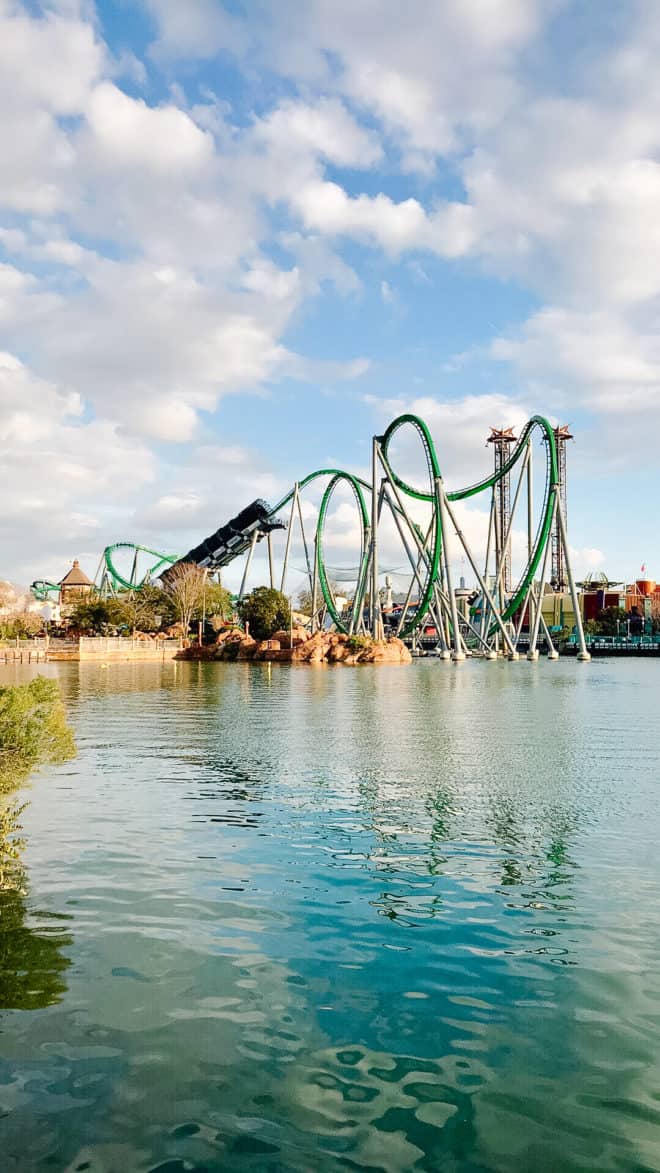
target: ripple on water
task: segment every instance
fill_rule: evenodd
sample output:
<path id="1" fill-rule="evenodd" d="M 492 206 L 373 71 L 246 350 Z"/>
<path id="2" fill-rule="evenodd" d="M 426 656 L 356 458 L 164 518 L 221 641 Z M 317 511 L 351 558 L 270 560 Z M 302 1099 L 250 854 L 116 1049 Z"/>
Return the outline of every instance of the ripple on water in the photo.
<path id="1" fill-rule="evenodd" d="M 547 1170 L 631 1173 L 660 1168 L 660 967 L 657 766 L 660 718 L 654 698 L 658 665 L 624 661 L 611 665 L 464 665 L 461 672 L 427 661 L 404 671 L 270 671 L 243 665 L 56 666 L 73 715 L 80 751 L 75 763 L 42 772 L 26 793 L 21 883 L 0 895 L 0 1107 L 6 1168 L 172 1170 L 444 1169 L 472 1173 Z"/>

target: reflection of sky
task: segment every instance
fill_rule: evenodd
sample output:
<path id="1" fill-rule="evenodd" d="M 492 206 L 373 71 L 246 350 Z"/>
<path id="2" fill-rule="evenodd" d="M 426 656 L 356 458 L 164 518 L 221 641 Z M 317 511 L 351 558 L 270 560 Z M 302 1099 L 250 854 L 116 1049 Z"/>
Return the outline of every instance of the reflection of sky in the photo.
<path id="1" fill-rule="evenodd" d="M 456 1168 L 527 1169 L 534 1152 L 542 1169 L 567 1152 L 562 1168 L 631 1168 L 659 1140 L 649 1099 L 658 1040 L 654 1004 L 657 991 L 655 756 L 658 721 L 647 679 L 657 667 L 630 661 L 608 666 L 417 663 L 409 669 L 291 669 L 282 666 L 164 665 L 62 666 L 61 675 L 77 728 L 80 758 L 35 780 L 26 819 L 31 900 L 71 916 L 72 958 L 64 1001 L 44 1018 L 14 1016 L 17 1079 L 59 1038 L 51 1063 L 63 1064 L 74 1102 L 83 1053 L 88 1068 L 90 1120 L 109 1146 L 124 1109 L 128 1143 L 159 1157 L 258 1159 L 259 1143 L 274 1146 L 274 1168 L 304 1168 L 319 1134 L 331 1168 L 341 1152 L 362 1165 L 394 1169 L 463 1156 Z M 46 1118 L 55 1108 L 56 1073 L 42 1057 L 36 1095 Z M 85 1133 L 75 1103 L 65 1136 L 72 1154 Z M 165 1140 L 172 1113 L 197 1129 Z M 84 1051 L 87 1033 L 113 1052 L 113 1061 Z M 605 1128 L 614 1166 L 596 1146 Z M 151 1141 L 145 1141 L 145 1117 L 159 1122 Z"/>

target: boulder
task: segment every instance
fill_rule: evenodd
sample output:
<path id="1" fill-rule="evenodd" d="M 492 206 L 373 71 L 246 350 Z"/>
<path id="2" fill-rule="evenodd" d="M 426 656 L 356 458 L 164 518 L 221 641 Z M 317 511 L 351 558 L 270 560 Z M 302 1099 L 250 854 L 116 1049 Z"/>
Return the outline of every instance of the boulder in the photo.
<path id="1" fill-rule="evenodd" d="M 239 646 L 237 658 L 240 661 L 253 659 L 258 646 L 257 641 L 247 634 L 242 634 L 238 642 Z"/>
<path id="2" fill-rule="evenodd" d="M 260 660 L 267 660 L 274 659 L 276 655 L 281 651 L 281 642 L 275 638 L 260 641 L 255 649 L 254 658 Z"/>
<path id="3" fill-rule="evenodd" d="M 333 645 L 328 649 L 327 656 L 328 661 L 334 663 L 345 662 L 349 654 L 349 650 L 345 643 L 338 643 Z"/>
<path id="4" fill-rule="evenodd" d="M 216 646 L 220 646 L 228 640 L 232 639 L 241 638 L 244 634 L 240 629 L 236 628 L 228 627 L 219 632 L 215 641 Z"/>

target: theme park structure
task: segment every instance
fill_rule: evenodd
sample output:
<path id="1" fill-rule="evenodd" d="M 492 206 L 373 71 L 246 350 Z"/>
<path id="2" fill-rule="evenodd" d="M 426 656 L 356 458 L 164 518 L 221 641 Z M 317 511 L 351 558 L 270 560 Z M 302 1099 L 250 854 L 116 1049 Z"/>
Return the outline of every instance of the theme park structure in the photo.
<path id="1" fill-rule="evenodd" d="M 543 615 L 542 600 L 547 588 L 570 592 L 579 659 L 589 660 L 567 539 L 565 497 L 565 440 L 571 438 L 565 429 L 553 428 L 543 416 L 533 416 L 515 437 L 511 429 L 493 429 L 490 438 L 495 456 L 493 472 L 463 489 L 446 489 L 436 448 L 426 423 L 416 415 L 406 413 L 393 420 L 383 434 L 372 438 L 370 480 L 336 468 L 322 468 L 301 479 L 273 507 L 258 499 L 181 558 L 125 542 L 108 547 L 102 557 L 96 586 L 105 593 L 139 588 L 157 579 L 165 586 L 177 564 L 191 561 L 213 573 L 244 558 L 239 599 L 246 591 L 257 543 L 267 541 L 269 584 L 285 592 L 294 556 L 302 560 L 311 595 L 312 625 L 319 625 L 328 615 L 338 630 L 352 636 L 369 635 L 379 640 L 388 632 L 415 643 L 424 632 L 432 631 L 439 657 L 459 661 L 470 655 L 517 659 L 523 646 L 528 659 L 537 659 L 541 642 L 552 660 L 559 655 Z M 383 606 L 381 550 L 400 549 L 407 583 L 402 604 L 393 610 Z M 339 516 L 348 520 L 346 540 L 355 544 L 354 566 L 338 576 L 351 584 L 349 605 L 341 605 L 330 556 Z M 466 505 L 473 499 L 488 501 L 485 553 L 478 557 L 466 535 Z M 454 573 L 457 559 L 468 563 L 477 584 L 473 593 L 455 590 Z M 131 571 L 117 570 L 117 555 L 131 558 Z M 305 508 L 305 494 L 314 496 L 315 508 Z M 419 472 L 402 474 L 402 451 L 406 466 Z M 333 502 L 342 504 L 341 514 L 333 514 Z M 35 582 L 33 589 L 53 585 Z M 315 525 L 304 522 L 314 513 Z M 513 565 L 521 566 L 514 580 Z"/>

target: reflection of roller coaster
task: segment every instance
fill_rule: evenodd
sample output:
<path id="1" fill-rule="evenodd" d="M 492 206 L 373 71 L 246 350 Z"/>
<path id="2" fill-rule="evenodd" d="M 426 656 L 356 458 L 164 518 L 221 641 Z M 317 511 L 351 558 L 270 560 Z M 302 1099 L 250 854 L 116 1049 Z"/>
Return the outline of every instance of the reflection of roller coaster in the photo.
<path id="1" fill-rule="evenodd" d="M 111 591 L 133 589 L 159 578 L 166 583 L 176 562 L 194 562 L 212 572 L 246 555 L 239 596 L 245 592 L 255 549 L 264 537 L 267 543 L 270 584 L 285 591 L 296 525 L 312 600 L 313 624 L 326 612 L 341 632 L 382 636 L 386 624 L 400 636 L 414 638 L 429 625 L 434 632 L 440 656 L 460 660 L 468 653 L 494 657 L 499 650 L 516 659 L 523 629 L 529 658 L 536 658 L 539 640 L 543 637 L 551 657 L 557 656 L 540 605 L 547 583 L 551 552 L 560 547 L 574 614 L 581 658 L 588 659 L 566 535 L 555 432 L 546 419 L 536 415 L 524 427 L 517 442 L 506 432 L 507 451 L 500 450 L 493 474 L 461 490 L 446 491 L 434 443 L 424 421 L 409 413 L 396 418 L 372 444 L 371 482 L 337 469 L 321 469 L 303 478 L 272 508 L 258 499 L 180 559 L 123 542 L 107 548 L 101 560 L 100 588 Z M 336 493 L 341 499 L 343 517 L 346 513 L 345 499 L 352 501 L 357 525 L 351 531 L 356 547 L 350 606 L 340 609 L 331 581 L 328 547 L 333 540 L 343 543 L 341 534 L 332 531 L 338 516 L 330 508 Z M 399 548 L 408 565 L 406 591 L 394 627 L 381 602 L 378 547 Z M 491 500 L 484 558 L 478 560 L 462 528 L 461 503 L 485 493 Z M 422 483 L 412 484 L 393 468 L 401 459 L 395 448 L 408 439 L 421 448 Z M 472 607 L 459 607 L 453 580 L 453 554 L 469 562 L 476 584 Z M 302 493 L 324 480 L 313 536 L 306 533 Z M 131 571 L 119 572 L 113 557 L 120 550 L 133 552 Z M 512 560 L 523 566 L 514 587 L 509 582 Z M 283 551 L 273 540 L 276 530 L 285 530 Z M 139 566 L 141 555 L 156 559 L 143 571 Z M 533 445 L 535 434 L 543 441 L 540 450 Z M 514 470 L 518 474 L 515 488 L 509 482 Z M 539 472 L 535 451 L 542 452 Z M 288 520 L 279 518 L 287 508 Z"/>

